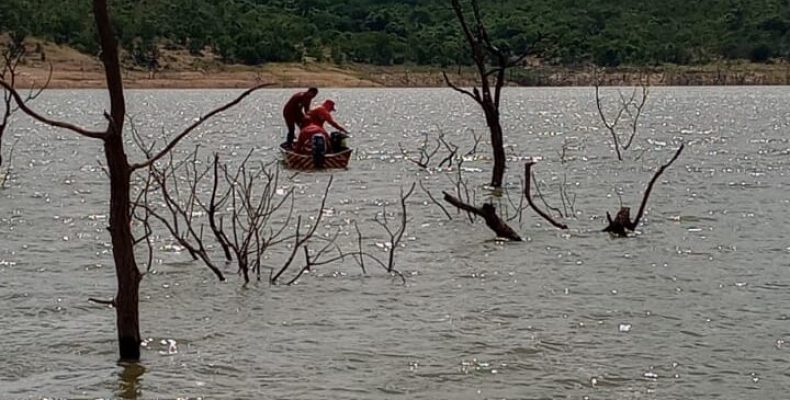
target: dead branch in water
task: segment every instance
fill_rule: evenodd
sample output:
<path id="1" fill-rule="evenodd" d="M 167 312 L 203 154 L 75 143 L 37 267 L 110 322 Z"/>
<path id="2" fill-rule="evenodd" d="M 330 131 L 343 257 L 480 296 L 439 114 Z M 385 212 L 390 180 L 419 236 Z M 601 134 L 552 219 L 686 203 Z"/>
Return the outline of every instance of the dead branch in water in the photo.
<path id="1" fill-rule="evenodd" d="M 427 170 L 433 169 L 430 164 L 433 157 L 443 148 L 447 152 L 435 167 L 438 171 L 446 164 L 448 169 L 445 172 L 452 172 L 453 162 L 456 162 L 455 179 L 450 179 L 454 185 L 459 198 L 464 198 L 469 202 L 470 195 L 466 180 L 464 179 L 462 165 L 465 162 L 463 157 L 458 157 L 459 146 L 446 140 L 444 133 L 440 133 L 436 139 L 436 147 L 429 152 L 426 151 L 427 145 L 427 133 L 423 142 L 419 150 L 420 154 L 420 159 L 409 158 L 406 151 L 401 147 L 402 152 L 408 160 Z M 429 198 L 431 202 L 439 207 L 448 219 L 452 220 L 452 217 L 445 207 L 439 202 L 420 180 L 419 185 Z M 475 140 L 472 148 L 466 152 L 464 157 L 472 155 L 476 153 L 478 144 L 482 137 L 477 135 L 472 131 Z M 474 220 L 470 213 L 470 222 Z"/>
<path id="2" fill-rule="evenodd" d="M 519 200 L 518 205 L 514 202 L 511 195 L 511 191 L 507 190 L 505 192 L 509 205 L 509 206 L 513 208 L 514 212 L 512 216 L 507 216 L 507 221 L 512 221 L 517 219 L 519 223 L 519 226 L 521 226 L 523 218 L 523 212 L 530 206 L 524 204 L 524 199 L 523 192 L 519 190 Z M 523 187 L 524 183 L 523 179 L 520 178 L 521 187 Z"/>
<path id="3" fill-rule="evenodd" d="M 621 207 L 614 220 L 607 211 L 607 218 L 609 225 L 602 230 L 621 237 L 627 237 L 627 230 L 634 231 L 642 217 L 644 213 L 648 199 L 654 185 L 658 178 L 679 156 L 684 148 L 682 143 L 672 158 L 658 169 L 649 183 L 644 194 L 640 207 L 634 220 L 630 220 L 630 207 Z"/>
<path id="4" fill-rule="evenodd" d="M 296 231 L 292 238 L 293 239 L 292 250 L 290 255 L 277 273 L 272 276 L 269 280 L 271 284 L 276 284 L 278 280 L 282 275 L 291 265 L 300 247 L 304 246 L 314 235 L 324 214 L 326 203 L 333 180 L 333 176 L 331 175 L 323 194 L 321 204 L 316 216 L 315 220 L 312 226 L 302 235 L 300 231 L 301 227 L 301 216 L 297 217 Z"/>
<path id="5" fill-rule="evenodd" d="M 420 180 L 419 183 L 420 188 L 423 190 L 432 202 L 434 204 L 440 208 L 445 215 L 450 220 L 452 220 L 452 217 L 445 207 L 440 203 L 424 185 L 422 180 Z"/>
<path id="6" fill-rule="evenodd" d="M 448 168 L 452 168 L 454 160 L 457 158 L 459 147 L 453 143 L 446 140 L 444 133 L 440 132 L 435 139 L 435 146 L 429 152 L 428 138 L 428 134 L 424 132 L 424 138 L 422 143 L 417 150 L 420 156 L 418 160 L 409 156 L 409 152 L 403 147 L 401 143 L 398 144 L 399 148 L 405 159 L 417 165 L 421 168 L 427 170 L 432 169 L 431 165 L 431 160 L 436 156 L 440 149 L 444 148 L 447 153 L 439 162 L 435 168 L 440 170 L 446 163 Z M 475 142 L 473 148 L 466 155 L 474 154 L 481 138 L 475 134 Z"/>
<path id="7" fill-rule="evenodd" d="M 4 170 L 0 170 L 0 189 L 5 189 L 7 185 L 12 178 L 13 166 L 13 157 L 16 146 L 20 139 L 19 137 L 11 144 L 6 164 Z M 2 166 L 0 164 L 0 169 Z"/>
<path id="8" fill-rule="evenodd" d="M 552 217 L 541 210 L 535 205 L 530 194 L 531 170 L 532 165 L 536 163 L 532 161 L 530 161 L 525 163 L 525 184 L 524 193 L 531 208 L 543 218 L 554 226 L 560 229 L 568 229 L 567 225 L 556 221 Z"/>
<path id="9" fill-rule="evenodd" d="M 270 284 L 293 284 L 305 273 L 315 267 L 354 257 L 365 273 L 364 259 L 372 260 L 391 273 L 405 279 L 394 267 L 394 249 L 390 249 L 389 264 L 382 262 L 362 249 L 363 237 L 357 225 L 359 252 L 346 252 L 335 243 L 340 231 L 329 237 L 322 237 L 317 233 L 323 219 L 334 179 L 331 176 L 322 195 L 320 207 L 305 230 L 307 218 L 294 214 L 294 188 L 281 189 L 278 169 L 266 164 L 250 165 L 252 151 L 234 168 L 220 162 L 219 156 L 215 154 L 208 165 L 201 167 L 197 148 L 183 160 L 175 161 L 171 156 L 164 162 L 148 164 L 148 184 L 139 192 L 134 210 L 136 219 L 146 227 L 146 235 L 137 241 L 141 242 L 150 238 L 149 217 L 164 226 L 173 238 L 197 260 L 201 261 L 219 276 L 222 274 L 211 259 L 212 247 L 207 243 L 212 238 L 221 245 L 226 259 L 234 261 L 246 285 L 250 280 L 250 273 L 254 273 L 260 281 L 263 268 L 263 256 L 276 248 L 289 245 L 284 261 L 277 268 L 272 268 L 268 280 Z M 392 243 L 398 246 L 405 232 L 406 201 L 414 190 L 416 182 L 406 195 L 402 193 L 401 202 L 403 211 L 402 224 L 397 230 L 390 229 Z M 304 253 L 305 263 L 294 275 L 284 278 L 296 263 L 298 253 Z M 151 146 L 141 146 L 141 150 L 149 158 Z M 210 225 L 212 234 L 204 236 L 204 225 Z M 156 203 L 149 197 L 148 192 L 156 193 Z"/>
<path id="10" fill-rule="evenodd" d="M 615 113 L 613 118 L 609 119 L 603 109 L 600 93 L 600 86 L 596 75 L 595 90 L 595 98 L 598 114 L 604 126 L 609 131 L 619 161 L 623 160 L 622 155 L 622 151 L 630 148 L 637 133 L 639 120 L 642 115 L 649 93 L 649 81 L 641 83 L 641 95 L 637 97 L 638 90 L 635 88 L 628 99 L 622 92 L 618 91 L 619 99 L 619 105 Z M 624 116 L 628 116 L 631 120 L 629 126 L 629 132 L 624 133 L 627 135 L 625 141 L 619 137 L 623 134 L 617 132 L 618 127 Z"/>
<path id="11" fill-rule="evenodd" d="M 114 299 L 107 300 L 92 297 L 88 298 L 88 301 L 98 304 L 106 305 L 111 307 L 115 307 L 116 305 Z"/>
<path id="12" fill-rule="evenodd" d="M 387 272 L 393 272 L 395 251 L 399 245 L 405 232 L 407 224 L 407 209 L 406 202 L 413 192 L 417 183 L 412 183 L 410 189 L 404 194 L 402 187 L 400 193 L 401 217 L 401 223 L 397 230 L 393 231 L 390 227 L 388 221 L 386 208 L 382 209 L 382 219 L 377 216 L 373 219 L 389 234 L 389 244 L 390 244 L 387 268 Z"/>
<path id="13" fill-rule="evenodd" d="M 185 193 L 179 190 L 179 177 L 177 173 L 180 169 L 174 162 L 172 155 L 169 155 L 168 163 L 163 167 L 149 165 L 149 176 L 157 185 L 157 190 L 165 207 L 167 214 L 162 212 L 148 201 L 147 188 L 142 191 L 145 195 L 142 202 L 135 204 L 135 208 L 141 208 L 145 211 L 144 218 L 137 218 L 150 231 L 147 221 L 148 217 L 153 217 L 163 225 L 177 242 L 189 252 L 193 259 L 200 259 L 217 277 L 222 282 L 226 278 L 212 260 L 206 247 L 203 232 L 203 224 L 195 219 L 197 203 L 198 186 L 209 170 L 197 171 L 196 166 L 198 150 L 196 148 L 184 164 L 187 186 Z"/>
<path id="14" fill-rule="evenodd" d="M 229 240 L 222 229 L 222 219 L 217 220 L 217 213 L 218 207 L 226 202 L 229 192 L 228 190 L 217 200 L 217 193 L 219 186 L 219 155 L 215 153 L 213 159 L 212 165 L 213 169 L 212 190 L 208 205 L 198 200 L 201 207 L 207 214 L 208 223 L 214 235 L 216 240 L 220 245 L 225 256 L 226 261 L 230 262 L 233 259 L 230 251 Z M 251 151 L 248 156 L 251 155 Z"/>
<path id="15" fill-rule="evenodd" d="M 481 207 L 477 207 L 467 204 L 445 191 L 444 193 L 444 200 L 451 204 L 460 210 L 482 217 L 485 221 L 487 226 L 499 237 L 514 241 L 522 241 L 522 238 L 504 221 L 496 214 L 496 206 L 486 203 Z"/>
<path id="16" fill-rule="evenodd" d="M 444 135 L 440 135 L 438 139 L 440 143 L 448 151 L 448 155 L 440 161 L 437 167 L 440 169 L 447 162 L 448 168 L 452 168 L 453 161 L 455 158 L 459 147 L 453 143 L 449 143 L 444 139 Z"/>
<path id="17" fill-rule="evenodd" d="M 425 169 L 429 169 L 429 165 L 433 156 L 438 152 L 441 146 L 441 142 L 437 139 L 436 141 L 436 145 L 432 150 L 428 151 L 428 132 L 423 133 L 424 138 L 422 143 L 420 147 L 418 148 L 420 156 L 420 159 L 415 159 L 408 156 L 408 152 L 404 149 L 400 143 L 398 144 L 399 148 L 405 159 L 417 165 L 421 168 Z M 441 138 L 444 134 L 439 134 Z"/>

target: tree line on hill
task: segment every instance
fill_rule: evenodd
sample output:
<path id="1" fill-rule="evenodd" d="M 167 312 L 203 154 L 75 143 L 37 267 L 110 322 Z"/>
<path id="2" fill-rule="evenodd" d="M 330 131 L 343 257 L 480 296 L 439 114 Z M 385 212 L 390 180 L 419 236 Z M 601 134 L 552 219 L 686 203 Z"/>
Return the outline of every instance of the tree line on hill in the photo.
<path id="1" fill-rule="evenodd" d="M 156 59 L 159 48 L 184 48 L 196 55 L 211 51 L 224 62 L 258 65 L 270 62 L 291 62 L 309 59 L 338 63 L 352 62 L 382 65 L 408 64 L 444 66 L 470 63 L 461 32 L 447 0 L 195 0 L 113 0 L 110 4 L 121 47 L 129 54 L 132 62 L 143 66 Z M 609 0 L 482 0 L 480 4 L 492 40 L 501 48 L 519 54 L 525 51 L 547 64 L 569 66 L 593 64 L 598 66 L 680 64 L 705 64 L 719 60 L 740 59 L 762 62 L 787 58 L 790 53 L 790 0 L 678 0 L 650 1 Z M 3 0 L 0 4 L 0 31 L 35 37 L 71 46 L 85 53 L 94 54 L 98 52 L 90 0 Z"/>

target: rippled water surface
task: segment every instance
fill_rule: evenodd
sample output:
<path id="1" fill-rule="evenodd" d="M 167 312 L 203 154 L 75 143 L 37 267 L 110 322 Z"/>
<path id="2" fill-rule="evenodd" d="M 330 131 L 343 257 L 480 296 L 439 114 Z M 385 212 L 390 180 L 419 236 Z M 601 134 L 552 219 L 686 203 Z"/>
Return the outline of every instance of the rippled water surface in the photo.
<path id="1" fill-rule="evenodd" d="M 547 202 L 560 208 L 559 183 L 576 199 L 568 233 L 553 229 L 529 211 L 510 222 L 527 240 L 522 243 L 499 243 L 482 223 L 452 212 L 452 221 L 419 189 L 409 201 L 408 229 L 395 261 L 407 284 L 372 266 L 365 275 L 352 261 L 321 266 L 290 287 L 254 282 L 246 286 L 228 265 L 228 282 L 218 282 L 210 271 L 160 238 L 153 272 L 146 275 L 141 286 L 141 331 L 146 340 L 140 365 L 117 365 L 114 311 L 87 301 L 88 297 L 112 297 L 115 280 L 106 230 L 108 186 L 98 161 L 104 157 L 97 142 L 16 116 L 3 153 L 17 137 L 11 180 L 0 194 L 0 398 L 415 399 L 784 399 L 790 392 L 790 260 L 790 194 L 790 92 L 785 88 L 654 88 L 633 148 L 617 163 L 607 132 L 600 128 L 592 89 L 508 89 L 502 102 L 509 157 L 508 192 L 517 204 L 525 157 L 541 158 L 534 171 Z M 337 119 L 350 128 L 357 151 L 349 170 L 337 173 L 320 233 L 341 229 L 340 244 L 354 246 L 354 220 L 366 236 L 365 250 L 382 256 L 386 238 L 373 219 L 384 203 L 397 216 L 399 190 L 420 178 L 435 196 L 453 188 L 454 171 L 429 173 L 404 159 L 398 144 L 415 156 L 424 131 L 435 137 L 440 131 L 464 150 L 472 147 L 472 134 L 486 131 L 479 111 L 469 99 L 449 90 L 323 90 L 319 97 L 338 101 Z M 266 90 L 211 122 L 178 150 L 182 155 L 199 143 L 206 154 L 216 150 L 226 159 L 239 159 L 252 147 L 254 160 L 274 160 L 283 129 L 279 109 L 290 91 Z M 127 105 L 138 129 L 150 140 L 172 135 L 237 91 L 130 91 Z M 107 101 L 103 91 L 48 91 L 34 105 L 52 117 L 99 128 Z M 669 159 L 681 141 L 687 149 L 657 182 L 643 223 L 629 239 L 614 239 L 602 233 L 606 211 L 615 212 L 621 201 L 635 210 L 656 167 Z M 298 214 L 314 215 L 328 173 L 294 175 Z M 491 166 L 485 142 L 463 166 L 480 203 Z M 284 248 L 266 260 L 271 267 L 283 261 Z"/>

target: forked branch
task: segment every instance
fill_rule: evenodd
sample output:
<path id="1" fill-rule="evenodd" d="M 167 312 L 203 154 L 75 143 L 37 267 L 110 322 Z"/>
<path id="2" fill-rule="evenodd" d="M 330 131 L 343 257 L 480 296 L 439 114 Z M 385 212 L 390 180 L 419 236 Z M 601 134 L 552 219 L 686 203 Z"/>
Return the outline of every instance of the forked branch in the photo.
<path id="1" fill-rule="evenodd" d="M 524 194 L 530 206 L 534 211 L 551 224 L 556 227 L 560 229 L 568 229 L 567 225 L 563 223 L 559 222 L 555 220 L 549 215 L 537 207 L 537 205 L 533 202 L 530 191 L 531 185 L 531 168 L 535 163 L 534 161 L 530 161 L 525 163 L 525 181 Z"/>
<path id="2" fill-rule="evenodd" d="M 607 218 L 609 225 L 602 231 L 607 232 L 623 237 L 627 236 L 626 230 L 634 231 L 638 225 L 644 213 L 649 196 L 655 183 L 659 177 L 679 156 L 684 148 L 682 143 L 672 158 L 658 169 L 649 183 L 644 194 L 640 207 L 634 220 L 630 220 L 630 207 L 621 207 L 614 220 L 607 211 Z"/>
<path id="3" fill-rule="evenodd" d="M 301 225 L 301 215 L 297 219 L 296 232 L 293 237 L 293 245 L 291 253 L 286 261 L 281 267 L 277 273 L 270 277 L 270 284 L 277 284 L 278 280 L 291 265 L 300 247 L 302 247 L 312 238 L 321 222 L 329 195 L 330 190 L 335 176 L 331 176 L 325 188 L 320 207 L 314 220 L 312 227 L 307 230 L 303 235 L 300 231 Z"/>
<path id="4" fill-rule="evenodd" d="M 599 84 L 596 77 L 595 92 L 595 97 L 596 105 L 599 117 L 605 128 L 609 131 L 618 159 L 622 161 L 622 151 L 630 148 L 637 133 L 638 129 L 638 124 L 644 109 L 649 93 L 649 82 L 641 84 L 641 94 L 637 100 L 637 89 L 633 89 L 630 97 L 626 97 L 622 92 L 618 92 L 619 98 L 619 105 L 612 119 L 607 118 L 602 102 Z M 618 126 L 626 116 L 631 119 L 628 135 L 624 140 L 620 138 L 621 133 L 618 133 Z"/>
<path id="5" fill-rule="evenodd" d="M 393 231 L 388 224 L 386 207 L 382 212 L 382 218 L 374 218 L 375 222 L 382 226 L 389 236 L 389 251 L 387 268 L 387 272 L 393 273 L 394 267 L 394 262 L 395 252 L 401 241 L 406 230 L 407 222 L 407 207 L 406 202 L 413 193 L 416 185 L 416 182 L 411 185 L 409 190 L 404 194 L 402 187 L 400 193 L 401 217 L 401 223 L 397 230 Z"/>

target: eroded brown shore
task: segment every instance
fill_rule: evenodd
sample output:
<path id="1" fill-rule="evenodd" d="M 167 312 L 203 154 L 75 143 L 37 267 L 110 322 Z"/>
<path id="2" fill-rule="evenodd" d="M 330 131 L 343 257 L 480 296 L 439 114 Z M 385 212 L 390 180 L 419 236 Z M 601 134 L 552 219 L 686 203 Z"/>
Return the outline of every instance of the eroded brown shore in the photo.
<path id="1" fill-rule="evenodd" d="M 315 62 L 275 64 L 254 67 L 222 64 L 210 57 L 193 57 L 181 52 L 170 52 L 163 56 L 160 68 L 155 72 L 137 68 L 127 68 L 124 73 L 125 85 L 129 88 L 243 88 L 263 83 L 276 87 L 441 87 L 446 86 L 440 68 L 413 66 L 380 67 L 351 64 L 340 66 Z M 603 85 L 616 85 L 629 86 L 647 82 L 654 86 L 711 85 L 790 85 L 790 63 L 758 64 L 731 62 L 721 62 L 703 66 L 662 66 L 651 68 L 623 68 L 609 69 L 596 75 L 591 68 L 570 68 L 535 65 L 510 71 L 509 84 L 517 86 L 592 86 L 598 81 Z M 50 88 L 103 88 L 105 84 L 103 71 L 97 58 L 83 54 L 71 49 L 44 43 L 29 52 L 18 69 L 17 84 L 20 88 L 37 87 L 46 82 L 51 70 Z M 451 68 L 445 69 L 455 84 L 463 86 L 474 85 L 477 81 L 475 71 L 469 68 Z"/>

